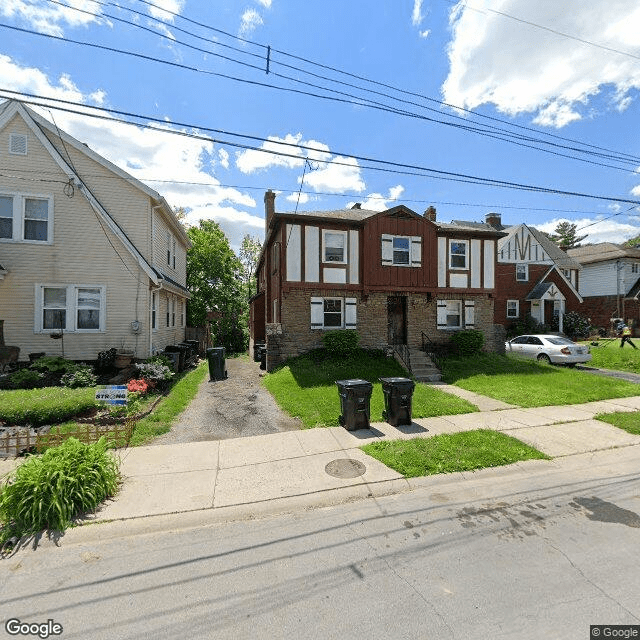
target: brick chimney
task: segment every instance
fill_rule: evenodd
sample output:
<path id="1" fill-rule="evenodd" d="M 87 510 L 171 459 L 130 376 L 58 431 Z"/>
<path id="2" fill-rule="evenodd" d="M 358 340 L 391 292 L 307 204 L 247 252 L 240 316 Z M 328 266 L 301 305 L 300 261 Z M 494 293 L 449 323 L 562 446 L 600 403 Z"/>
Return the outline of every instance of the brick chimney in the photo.
<path id="1" fill-rule="evenodd" d="M 265 208 L 265 238 L 267 237 L 270 223 L 275 213 L 275 200 L 276 194 L 270 189 L 265 192 L 264 200 Z"/>
<path id="2" fill-rule="evenodd" d="M 429 220 L 433 222 L 437 221 L 436 220 L 436 208 L 430 205 L 424 213 L 424 217 Z"/>
<path id="3" fill-rule="evenodd" d="M 501 214 L 493 212 L 491 212 L 485 215 L 485 223 L 498 230 L 502 230 L 501 218 Z"/>

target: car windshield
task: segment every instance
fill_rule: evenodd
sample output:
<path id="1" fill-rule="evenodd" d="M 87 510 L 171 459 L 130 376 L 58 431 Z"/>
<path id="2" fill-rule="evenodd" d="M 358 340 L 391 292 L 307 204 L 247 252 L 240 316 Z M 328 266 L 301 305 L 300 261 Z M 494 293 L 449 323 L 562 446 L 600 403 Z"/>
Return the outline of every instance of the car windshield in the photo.
<path id="1" fill-rule="evenodd" d="M 557 345 L 573 345 L 574 343 L 570 340 L 566 338 L 558 337 L 545 337 L 545 341 L 546 340 L 552 344 Z"/>

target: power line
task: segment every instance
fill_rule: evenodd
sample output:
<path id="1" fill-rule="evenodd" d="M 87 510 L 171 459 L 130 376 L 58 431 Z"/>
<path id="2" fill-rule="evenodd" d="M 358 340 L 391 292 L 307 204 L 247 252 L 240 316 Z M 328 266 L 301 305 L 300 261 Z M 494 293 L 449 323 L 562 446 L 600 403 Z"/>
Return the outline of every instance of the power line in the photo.
<path id="1" fill-rule="evenodd" d="M 640 159 L 624 154 L 613 155 L 605 150 L 596 152 L 551 142 L 513 133 L 494 126 L 473 126 L 460 116 L 450 114 L 446 117 L 464 122 L 465 124 L 422 115 L 354 94 L 315 84 L 275 72 L 270 75 L 308 87 L 330 92 L 345 97 L 340 98 L 259 82 L 206 70 L 120 49 L 27 30 L 23 30 L 28 33 L 56 39 L 82 46 L 92 47 L 183 68 L 195 72 L 213 75 L 237 82 L 242 82 L 278 90 L 296 93 L 316 98 L 356 105 L 452 127 L 519 146 L 590 164 L 627 172 L 631 167 L 614 165 L 552 150 L 546 147 L 562 148 L 575 153 L 591 155 L 621 163 L 634 165 L 640 163 Z M 112 19 L 130 25 L 177 44 L 262 72 L 262 67 L 244 62 L 209 50 L 186 43 L 144 26 L 109 14 L 103 14 Z M 326 80 L 392 99 L 440 114 L 437 110 L 415 102 L 392 97 L 384 93 L 336 80 L 283 63 L 278 63 L 284 66 Z M 158 22 L 168 27 L 175 28 L 192 36 L 208 42 L 212 41 L 155 18 Z M 48 1 L 72 10 L 91 15 L 96 14 L 61 3 L 57 0 Z M 102 6 L 106 4 L 97 0 L 90 0 Z M 145 15 L 135 10 L 124 8 L 140 15 Z M 8 25 L 0 24 L 6 28 L 15 28 Z M 217 45 L 228 46 L 217 42 L 212 43 Z M 229 48 L 238 51 L 234 46 Z M 541 147 L 535 145 L 546 145 Z"/>
<path id="2" fill-rule="evenodd" d="M 329 150 L 327 152 L 335 156 L 349 157 L 358 161 L 372 164 L 362 165 L 361 169 L 397 174 L 414 176 L 534 192 L 569 196 L 613 202 L 640 205 L 639 201 L 623 198 L 578 192 L 558 189 L 448 171 L 423 166 L 378 159 L 346 152 Z M 297 154 L 267 149 L 225 140 L 221 140 L 198 134 L 145 124 L 133 123 L 126 120 L 100 114 L 86 112 L 87 108 L 100 112 L 116 113 L 139 119 L 154 121 L 161 121 L 156 118 L 99 107 L 84 105 L 80 103 L 55 98 L 38 96 L 24 93 L 20 94 L 49 101 L 43 104 L 34 100 L 23 100 L 29 104 L 44 107 L 48 107 L 75 114 L 127 125 L 141 127 L 167 134 L 176 135 L 263 153 L 304 161 L 304 157 Z M 318 152 L 317 148 L 285 142 L 277 142 L 256 136 L 229 132 L 225 132 L 226 135 L 260 141 L 301 150 Z M 172 123 L 176 126 L 181 126 L 208 131 L 220 132 L 220 130 L 185 123 Z M 333 164 L 353 168 L 353 164 L 334 159 L 321 161 L 325 164 Z M 84 111 L 80 111 L 50 104 L 55 103 L 71 104 L 83 107 Z M 0 88 L 0 92 L 15 94 L 21 93 Z"/>

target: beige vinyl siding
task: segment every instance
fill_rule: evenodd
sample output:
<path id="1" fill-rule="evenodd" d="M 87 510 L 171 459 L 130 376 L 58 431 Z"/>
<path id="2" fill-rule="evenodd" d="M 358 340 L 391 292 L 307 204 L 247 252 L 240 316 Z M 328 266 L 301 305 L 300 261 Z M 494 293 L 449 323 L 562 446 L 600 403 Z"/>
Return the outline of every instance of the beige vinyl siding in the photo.
<path id="1" fill-rule="evenodd" d="M 183 286 L 186 286 L 186 246 L 181 239 L 179 235 L 175 233 L 160 210 L 156 209 L 153 213 L 154 220 L 153 227 L 153 256 L 152 265 Z M 171 239 L 176 241 L 176 248 L 175 253 L 176 257 L 175 266 L 167 264 L 167 233 L 169 233 Z"/>
<path id="2" fill-rule="evenodd" d="M 172 345 L 184 341 L 185 337 L 185 328 L 180 325 L 180 301 L 186 302 L 181 297 L 163 290 L 159 291 L 158 318 L 157 328 L 153 333 L 152 348 L 154 352 L 161 351 L 168 345 Z M 169 305 L 172 298 L 175 300 L 175 326 L 171 326 L 167 327 L 166 319 L 167 309 L 171 312 Z"/>

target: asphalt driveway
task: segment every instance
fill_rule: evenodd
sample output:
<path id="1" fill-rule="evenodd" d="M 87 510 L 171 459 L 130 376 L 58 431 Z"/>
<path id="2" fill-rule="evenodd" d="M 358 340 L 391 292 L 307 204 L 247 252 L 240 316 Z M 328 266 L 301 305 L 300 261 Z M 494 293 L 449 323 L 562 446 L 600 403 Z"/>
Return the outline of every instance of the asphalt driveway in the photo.
<path id="1" fill-rule="evenodd" d="M 298 419 L 290 417 L 279 408 L 270 394 L 260 385 L 260 364 L 246 358 L 233 358 L 226 361 L 228 376 L 227 380 L 210 382 L 208 375 L 201 385 L 195 398 L 180 416 L 170 432 L 155 439 L 152 444 L 159 445 L 234 438 L 267 434 L 300 429 L 302 424 Z"/>

